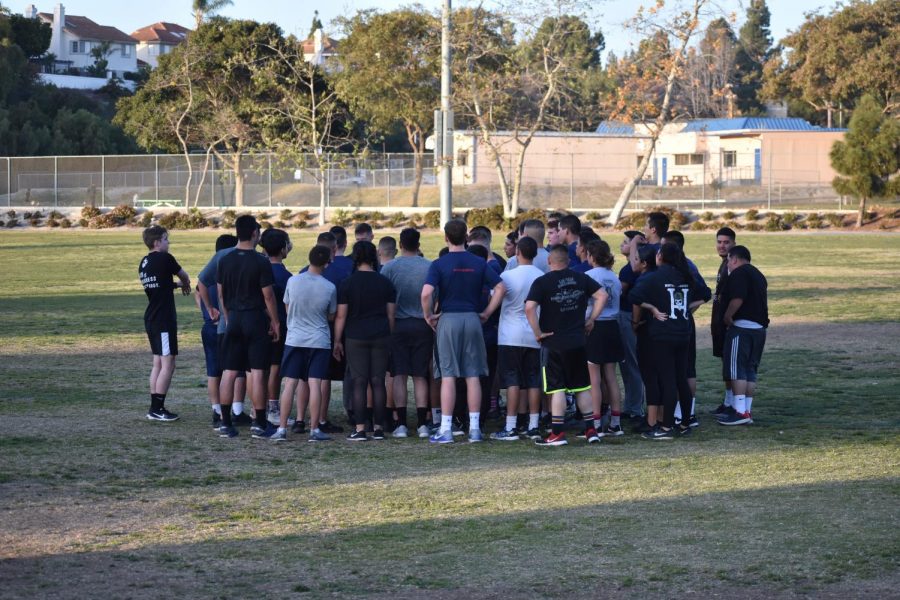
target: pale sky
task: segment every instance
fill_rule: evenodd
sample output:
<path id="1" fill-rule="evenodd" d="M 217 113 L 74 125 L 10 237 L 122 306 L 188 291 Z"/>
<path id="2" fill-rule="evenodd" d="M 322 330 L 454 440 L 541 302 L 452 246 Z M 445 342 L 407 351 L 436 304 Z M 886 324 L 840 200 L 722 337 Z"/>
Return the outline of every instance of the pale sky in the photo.
<path id="1" fill-rule="evenodd" d="M 220 12 L 223 16 L 276 22 L 287 33 L 303 38 L 308 33 L 314 10 L 318 10 L 327 30 L 331 20 L 340 15 L 352 15 L 359 9 L 376 8 L 387 11 L 411 3 L 397 0 L 334 0 L 323 2 L 304 0 L 233 0 L 233 5 Z M 102 25 L 114 26 L 129 34 L 138 28 L 160 21 L 174 22 L 192 28 L 191 0 L 159 0 L 128 2 L 105 0 L 68 0 L 63 2 L 67 14 L 85 16 Z M 596 20 L 606 39 L 605 55 L 611 50 L 620 55 L 638 43 L 638 37 L 622 27 L 623 23 L 634 15 L 638 2 L 617 0 L 596 3 Z M 771 32 L 776 42 L 788 32 L 802 25 L 805 13 L 818 10 L 828 12 L 837 4 L 837 0 L 767 0 L 771 15 Z M 736 31 L 743 21 L 748 0 L 719 0 L 716 4 L 718 13 L 725 16 L 733 12 L 737 14 Z M 40 12 L 52 12 L 57 1 L 38 0 L 35 4 Z M 7 0 L 2 3 L 15 12 L 23 12 L 29 2 L 21 0 L 21 7 Z M 437 10 L 442 4 L 440 0 L 420 0 L 425 8 Z M 473 4 L 473 0 L 454 0 L 454 8 Z M 656 3 L 645 0 L 644 5 Z M 489 6 L 493 3 L 488 0 L 484 5 Z"/>

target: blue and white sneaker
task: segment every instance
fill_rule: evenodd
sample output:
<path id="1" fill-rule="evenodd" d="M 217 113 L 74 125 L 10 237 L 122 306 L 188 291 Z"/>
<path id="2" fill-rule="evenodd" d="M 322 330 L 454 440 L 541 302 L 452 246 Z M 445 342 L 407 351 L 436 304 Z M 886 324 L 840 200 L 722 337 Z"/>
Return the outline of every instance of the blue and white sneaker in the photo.
<path id="1" fill-rule="evenodd" d="M 219 437 L 226 438 L 233 438 L 238 436 L 239 434 L 237 430 L 234 426 L 223 425 L 218 429 L 218 433 Z"/>
<path id="2" fill-rule="evenodd" d="M 512 431 L 504 429 L 498 432 L 492 433 L 489 438 L 493 440 L 504 441 L 519 441 L 520 439 L 519 435 L 516 431 Z"/>
<path id="3" fill-rule="evenodd" d="M 317 428 L 310 432 L 308 440 L 310 442 L 315 442 L 330 441 L 334 439 Z"/>
<path id="4" fill-rule="evenodd" d="M 484 438 L 482 433 L 480 429 L 472 429 L 469 433 L 468 439 L 469 443 L 474 443 L 483 442 Z"/>
<path id="5" fill-rule="evenodd" d="M 286 430 L 278 429 L 269 439 L 274 442 L 282 442 L 287 441 Z"/>
<path id="6" fill-rule="evenodd" d="M 439 431 L 429 436 L 429 442 L 433 444 L 447 444 L 455 442 L 451 431 L 449 431 L 442 433 Z"/>
<path id="7" fill-rule="evenodd" d="M 277 428 L 270 423 L 267 422 L 265 428 L 255 424 L 251 426 L 251 434 L 252 438 L 259 439 L 270 439 L 277 430 Z"/>

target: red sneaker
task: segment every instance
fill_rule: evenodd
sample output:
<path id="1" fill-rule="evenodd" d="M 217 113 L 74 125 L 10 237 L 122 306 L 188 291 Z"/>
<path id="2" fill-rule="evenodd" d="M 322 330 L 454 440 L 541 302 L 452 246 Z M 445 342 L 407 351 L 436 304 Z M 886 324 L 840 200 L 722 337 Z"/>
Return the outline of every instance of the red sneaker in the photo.
<path id="1" fill-rule="evenodd" d="M 538 440 L 534 443 L 539 446 L 560 446 L 565 445 L 568 443 L 565 437 L 565 433 L 553 434 L 552 432 L 548 437 L 542 440 Z"/>

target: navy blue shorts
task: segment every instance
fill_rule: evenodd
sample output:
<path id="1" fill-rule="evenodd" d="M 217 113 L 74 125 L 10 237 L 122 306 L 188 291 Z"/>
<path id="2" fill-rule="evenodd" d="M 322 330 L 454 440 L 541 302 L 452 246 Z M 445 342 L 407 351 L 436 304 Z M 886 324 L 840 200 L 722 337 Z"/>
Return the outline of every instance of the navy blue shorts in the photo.
<path id="1" fill-rule="evenodd" d="M 221 369 L 219 365 L 219 343 L 216 323 L 205 322 L 201 330 L 201 337 L 205 359 L 207 377 L 221 377 Z"/>
<path id="2" fill-rule="evenodd" d="M 540 348 L 535 348 L 499 345 L 498 350 L 498 372 L 500 380 L 500 387 L 504 389 L 511 387 L 517 387 L 523 389 L 541 389 L 541 369 Z"/>
<path id="3" fill-rule="evenodd" d="M 327 379 L 329 372 L 329 359 L 332 352 L 328 349 L 295 347 L 286 344 L 281 365 L 281 377 L 306 380 L 311 379 Z"/>

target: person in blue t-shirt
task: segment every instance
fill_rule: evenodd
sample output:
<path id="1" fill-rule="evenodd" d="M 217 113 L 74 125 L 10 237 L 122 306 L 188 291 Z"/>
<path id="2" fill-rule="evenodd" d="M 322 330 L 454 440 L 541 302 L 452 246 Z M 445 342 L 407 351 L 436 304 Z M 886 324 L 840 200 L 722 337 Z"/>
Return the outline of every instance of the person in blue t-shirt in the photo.
<path id="1" fill-rule="evenodd" d="M 287 329 L 287 318 L 285 306 L 283 299 L 288 280 L 292 275 L 284 265 L 283 261 L 293 248 L 288 234 L 284 230 L 271 228 L 263 232 L 260 243 L 269 259 L 272 268 L 274 293 L 281 325 L 281 331 L 278 341 L 272 342 L 270 349 L 270 367 L 267 379 L 267 388 L 268 394 L 267 411 L 268 421 L 277 426 L 280 422 L 280 403 L 281 375 L 280 368 L 284 352 Z"/>
<path id="2" fill-rule="evenodd" d="M 429 439 L 433 443 L 452 443 L 452 417 L 455 400 L 457 378 L 465 378 L 466 382 L 470 424 L 469 442 L 481 442 L 483 438 L 480 427 L 481 387 L 479 378 L 488 374 L 485 344 L 481 326 L 499 306 L 503 295 L 503 284 L 498 274 L 482 259 L 465 251 L 467 229 L 465 222 L 454 218 L 445 225 L 444 230 L 449 252 L 431 263 L 422 291 L 421 302 L 425 319 L 436 332 L 435 345 L 435 371 L 441 375 L 441 428 Z M 479 315 L 483 286 L 493 288 L 495 292 L 488 307 Z M 433 313 L 433 297 L 437 289 L 440 313 Z"/>
<path id="3" fill-rule="evenodd" d="M 576 253 L 577 243 L 582 227 L 580 220 L 577 216 L 569 214 L 562 217 L 559 221 L 559 243 L 567 245 L 570 262 L 569 265 L 570 269 L 581 262 Z"/>
<path id="4" fill-rule="evenodd" d="M 619 271 L 618 276 L 622 286 L 618 318 L 620 334 L 624 349 L 625 358 L 620 364 L 620 371 L 622 376 L 624 389 L 623 410 L 624 416 L 639 422 L 643 420 L 645 391 L 638 364 L 637 353 L 637 340 L 632 325 L 632 306 L 628 297 L 629 290 L 633 288 L 637 278 L 630 261 L 632 243 L 641 243 L 646 241 L 642 233 L 634 230 L 624 232 L 624 238 L 620 246 L 620 252 L 625 258 L 625 264 Z"/>

